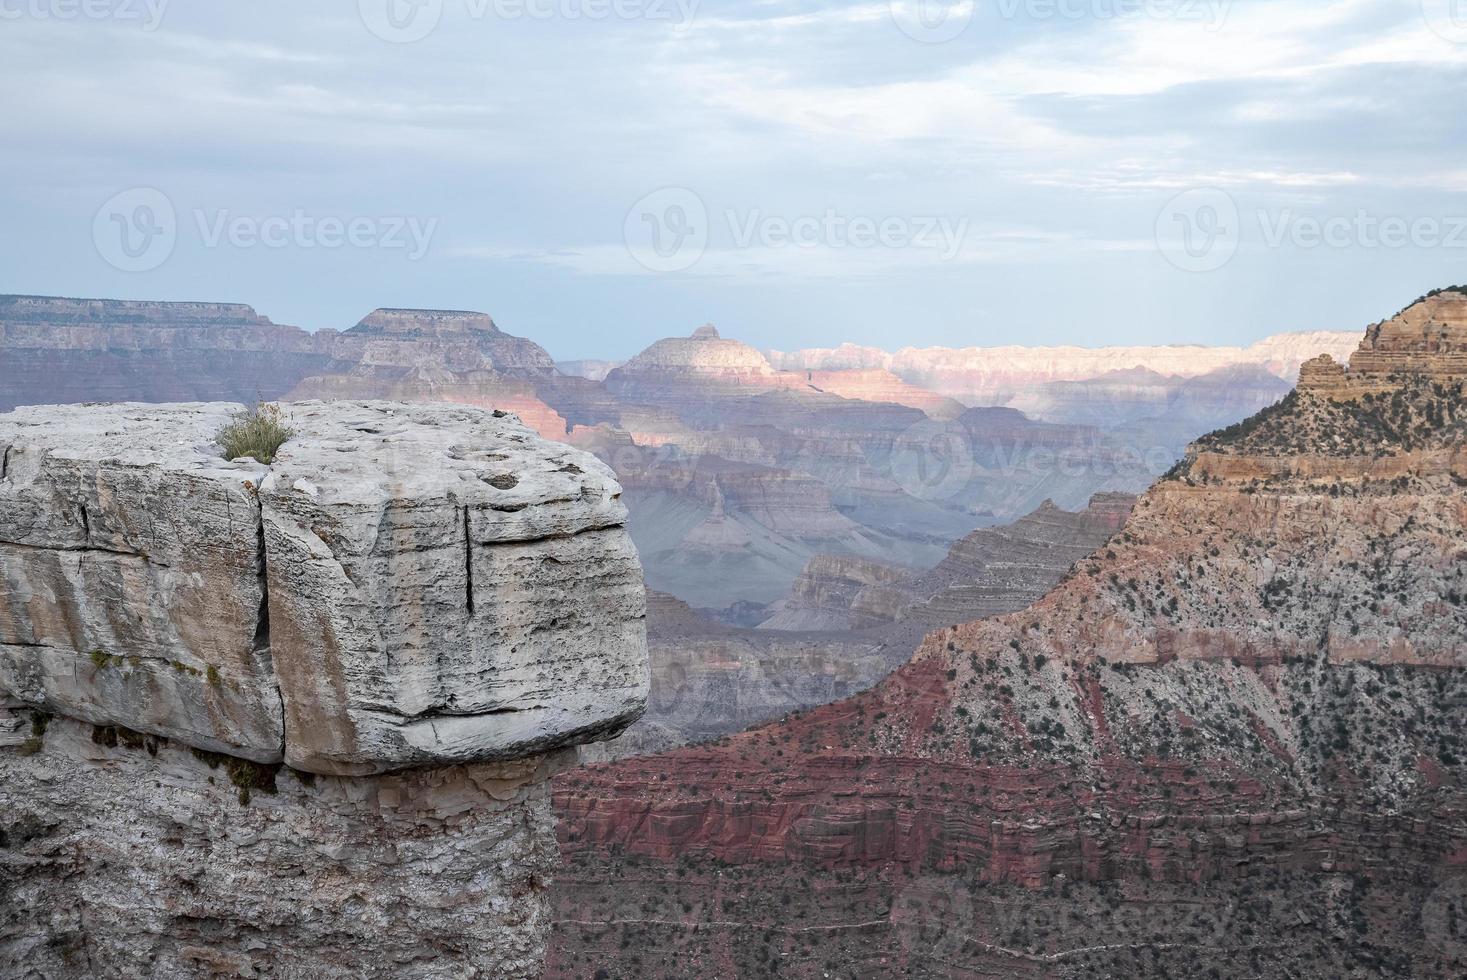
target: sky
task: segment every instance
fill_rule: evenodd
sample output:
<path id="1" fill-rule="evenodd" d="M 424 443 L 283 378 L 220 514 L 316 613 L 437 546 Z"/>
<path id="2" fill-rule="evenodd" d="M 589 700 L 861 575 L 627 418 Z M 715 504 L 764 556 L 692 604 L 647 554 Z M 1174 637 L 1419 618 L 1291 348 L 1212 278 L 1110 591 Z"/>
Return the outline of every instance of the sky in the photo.
<path id="1" fill-rule="evenodd" d="M 1245 343 L 1282 330 L 1361 329 L 1434 287 L 1467 281 L 1467 0 L 900 0 L 840 3 L 758 0 L 255 0 L 0 0 L 0 292 L 247 303 L 278 322 L 344 329 L 378 306 L 478 309 L 561 358 L 626 358 L 655 340 L 707 323 L 762 348 L 915 345 Z"/>

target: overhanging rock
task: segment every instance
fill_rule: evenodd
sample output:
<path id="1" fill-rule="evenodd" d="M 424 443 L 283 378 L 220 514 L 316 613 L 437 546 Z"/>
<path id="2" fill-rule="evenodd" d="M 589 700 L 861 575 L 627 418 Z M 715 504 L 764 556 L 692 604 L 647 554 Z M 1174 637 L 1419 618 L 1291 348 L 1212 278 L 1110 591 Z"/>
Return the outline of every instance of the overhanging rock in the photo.
<path id="1" fill-rule="evenodd" d="M 35 407 L 0 416 L 0 693 L 49 712 L 172 738 L 195 747 L 324 774 L 363 775 L 410 767 L 515 758 L 616 735 L 642 712 L 648 689 L 642 576 L 611 470 L 588 454 L 541 439 L 511 416 L 466 407 L 343 402 L 292 404 L 288 421 L 296 431 L 271 466 L 221 460 L 213 437 L 241 406 L 226 404 Z"/>

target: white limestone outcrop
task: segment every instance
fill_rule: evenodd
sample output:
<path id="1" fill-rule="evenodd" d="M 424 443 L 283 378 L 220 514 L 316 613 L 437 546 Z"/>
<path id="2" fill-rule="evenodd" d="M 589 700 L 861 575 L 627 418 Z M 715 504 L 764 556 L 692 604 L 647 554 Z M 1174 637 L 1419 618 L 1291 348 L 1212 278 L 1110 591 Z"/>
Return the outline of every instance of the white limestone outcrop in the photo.
<path id="1" fill-rule="evenodd" d="M 363 775 L 411 767 L 513 759 L 615 735 L 642 712 L 648 688 L 641 567 L 625 529 L 620 489 L 609 469 L 588 454 L 541 439 L 511 416 L 467 407 L 344 402 L 293 404 L 288 419 L 295 432 L 272 465 L 220 459 L 213 436 L 241 407 L 229 404 L 34 407 L 0 416 L 0 694 L 48 712 L 165 737 L 202 749 L 322 774 Z"/>

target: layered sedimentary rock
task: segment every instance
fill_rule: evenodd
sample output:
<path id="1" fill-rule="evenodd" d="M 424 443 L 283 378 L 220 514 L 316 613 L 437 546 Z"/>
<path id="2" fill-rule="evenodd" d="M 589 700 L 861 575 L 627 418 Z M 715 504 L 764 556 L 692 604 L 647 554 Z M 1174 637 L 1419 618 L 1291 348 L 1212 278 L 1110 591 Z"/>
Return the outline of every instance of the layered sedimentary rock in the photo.
<path id="1" fill-rule="evenodd" d="M 554 361 L 534 342 L 502 332 L 487 314 L 464 311 L 378 309 L 341 335 L 332 348 L 332 360 L 318 373 L 302 380 L 289 391 L 291 399 L 384 399 L 419 402 L 446 402 L 513 411 L 545 438 L 565 438 L 567 421 L 540 397 L 535 385 L 556 379 Z"/>
<path id="2" fill-rule="evenodd" d="M 556 370 L 567 377 L 577 377 L 596 382 L 602 382 L 610 371 L 620 366 L 624 362 L 590 359 L 578 359 L 574 360 L 556 362 Z"/>
<path id="3" fill-rule="evenodd" d="M 644 603 L 639 561 L 623 526 L 627 514 L 612 472 L 587 454 L 539 439 L 515 419 L 465 408 L 304 403 L 290 409 L 297 432 L 260 486 L 272 645 L 285 705 L 288 763 L 299 768 L 337 772 L 379 768 L 382 760 L 411 764 L 513 756 L 618 730 L 639 713 L 646 694 Z"/>
<path id="4" fill-rule="evenodd" d="M 266 467 L 222 460 L 211 443 L 228 420 L 232 405 L 181 408 L 25 408 L 0 418 L 0 689 L 40 709 L 103 725 L 119 724 L 261 762 L 280 762 L 283 733 L 278 685 L 272 663 L 256 495 Z"/>
<path id="5" fill-rule="evenodd" d="M 914 602 L 902 614 L 929 624 L 963 622 L 1022 609 L 1044 596 L 1076 562 L 1087 556 L 1122 528 L 1137 498 L 1127 494 L 1105 493 L 1096 495 L 1082 511 L 1069 512 L 1046 500 L 1037 510 L 1012 524 L 977 530 L 955 544 L 943 562 L 919 578 L 913 585 Z"/>
<path id="6" fill-rule="evenodd" d="M 610 463 L 627 489 L 631 532 L 646 565 L 649 585 L 704 607 L 724 608 L 740 600 L 767 603 L 781 596 L 805 562 L 819 552 L 838 551 L 875 556 L 900 544 L 840 513 L 825 482 L 799 468 L 731 460 L 717 454 L 690 456 L 677 447 L 642 447 L 608 430 L 579 430 L 576 441 Z M 747 454 L 759 456 L 758 439 L 751 439 Z"/>
<path id="7" fill-rule="evenodd" d="M 712 622 L 669 594 L 653 592 L 648 599 L 648 637 L 652 683 L 646 714 L 619 739 L 581 747 L 583 763 L 659 751 L 708 740 L 783 716 L 789 712 L 827 703 L 863 690 L 885 676 L 913 645 L 910 636 L 892 643 L 884 633 L 844 631 L 790 633 L 734 627 Z"/>
<path id="8" fill-rule="evenodd" d="M 1184 463 L 1140 499 L 1121 532 L 1029 610 L 932 632 L 909 664 L 865 694 L 715 744 L 568 775 L 556 791 L 567 857 L 550 976 L 574 976 L 587 969 L 651 976 L 741 974 L 778 961 L 782 975 L 1079 977 L 1100 975 L 1459 976 L 1467 966 L 1467 786 L 1467 738 L 1460 723 L 1467 696 L 1467 440 L 1462 383 L 1421 350 L 1414 370 L 1396 358 L 1387 393 L 1371 360 L 1383 340 L 1371 331 L 1357 398 L 1304 389 L 1253 419 L 1197 442 Z M 614 854 L 622 914 L 606 922 L 599 860 Z M 675 881 L 664 891 L 628 882 Z"/>
<path id="9" fill-rule="evenodd" d="M 911 588 L 917 576 L 916 570 L 873 560 L 820 554 L 808 563 L 792 587 L 788 599 L 778 604 L 775 613 L 761 623 L 761 628 L 783 630 L 845 630 L 894 621 L 913 600 Z"/>
<path id="10" fill-rule="evenodd" d="M 296 327 L 276 324 L 242 304 L 100 300 L 10 295 L 0 299 L 0 412 L 25 404 L 100 401 L 138 401 L 245 400 L 280 397 L 304 377 L 319 370 L 329 361 L 336 336 L 334 330 L 310 334 Z"/>
<path id="11" fill-rule="evenodd" d="M 1279 400 L 1291 390 L 1292 384 L 1259 365 L 1237 365 L 1193 377 L 1166 376 L 1142 369 L 1111 373 L 1091 379 L 1048 383 L 1028 389 L 1009 401 L 1009 406 L 1046 421 L 1097 426 L 1148 449 L 1159 447 L 1178 457 L 1196 436 L 1244 419 Z"/>
<path id="12" fill-rule="evenodd" d="M 1173 464 L 1177 451 L 1138 439 L 1119 439 L 1092 427 L 1037 422 L 1012 409 L 972 409 L 953 419 L 934 419 L 915 408 L 841 398 L 825 392 L 785 389 L 754 391 L 738 385 L 694 384 L 691 380 L 663 388 L 655 410 L 621 414 L 616 425 L 577 428 L 571 439 L 609 461 L 627 487 L 633 534 L 648 568 L 650 585 L 704 608 L 723 608 L 740 601 L 766 604 L 783 596 L 809 560 L 821 554 L 929 568 L 943 558 L 949 545 L 978 526 L 1015 520 L 1050 498 L 1062 507 L 1080 509 L 1097 490 L 1136 491 Z"/>
<path id="13" fill-rule="evenodd" d="M 293 433 L 270 464 L 220 458 L 215 436 L 241 409 L 229 404 L 44 407 L 0 415 L 0 747 L 0 933 L 0 974 L 32 963 L 46 975 L 139 975 L 233 971 L 243 975 L 536 975 L 550 824 L 544 782 L 577 743 L 615 736 L 641 714 L 648 690 L 643 583 L 614 476 L 591 455 L 544 441 L 508 414 L 461 407 L 339 402 L 293 404 L 286 413 Z"/>
<path id="14" fill-rule="evenodd" d="M 1308 364 L 1301 378 L 1301 388 L 1324 391 L 1338 400 L 1349 400 L 1370 392 L 1385 394 L 1398 390 L 1403 376 L 1422 376 L 1449 383 L 1467 378 L 1467 286 L 1435 291 L 1392 318 L 1370 327 L 1360 347 L 1348 357 L 1348 377 L 1326 354 Z"/>
<path id="15" fill-rule="evenodd" d="M 487 314 L 469 311 L 378 309 L 341 335 L 336 347 L 336 359 L 353 364 L 401 367 L 411 363 L 428 363 L 451 371 L 492 370 L 511 375 L 547 376 L 554 372 L 554 363 L 546 351 L 532 341 L 502 332 Z"/>

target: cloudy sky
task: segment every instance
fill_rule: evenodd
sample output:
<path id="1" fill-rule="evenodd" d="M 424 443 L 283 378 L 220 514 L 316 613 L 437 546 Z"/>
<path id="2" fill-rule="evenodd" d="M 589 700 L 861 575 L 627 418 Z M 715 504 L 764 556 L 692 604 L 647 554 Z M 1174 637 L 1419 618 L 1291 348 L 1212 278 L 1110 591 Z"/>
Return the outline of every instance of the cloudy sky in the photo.
<path id="1" fill-rule="evenodd" d="M 0 292 L 248 302 L 276 321 L 341 329 L 379 305 L 484 309 L 509 331 L 537 339 L 559 357 L 626 357 L 655 339 L 709 322 L 762 347 L 1035 343 L 1238 343 L 1283 330 L 1362 327 L 1434 286 L 1467 281 L 1467 6 L 1464 0 L 906 0 L 836 3 L 771 0 L 251 0 L 0 0 L 0 215 Z"/>

